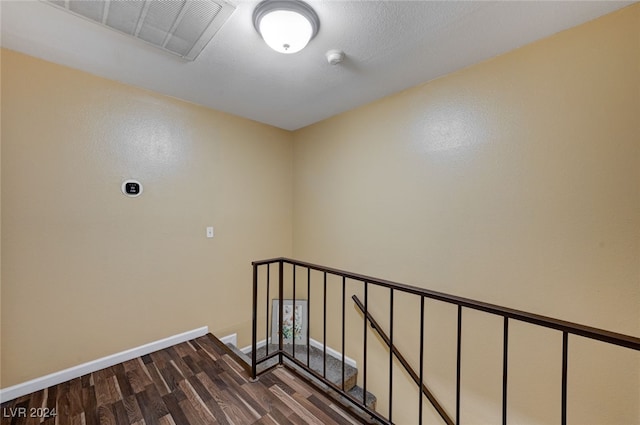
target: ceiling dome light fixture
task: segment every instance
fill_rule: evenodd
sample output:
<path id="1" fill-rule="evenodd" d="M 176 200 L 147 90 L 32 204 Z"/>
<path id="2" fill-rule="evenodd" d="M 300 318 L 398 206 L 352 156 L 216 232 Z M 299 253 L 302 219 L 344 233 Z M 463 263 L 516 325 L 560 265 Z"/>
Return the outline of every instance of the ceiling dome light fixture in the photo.
<path id="1" fill-rule="evenodd" d="M 307 4 L 299 0 L 264 0 L 256 6 L 253 15 L 254 26 L 269 47 L 280 53 L 291 54 L 302 50 L 317 33 L 320 25 L 319 18 L 313 9 Z"/>

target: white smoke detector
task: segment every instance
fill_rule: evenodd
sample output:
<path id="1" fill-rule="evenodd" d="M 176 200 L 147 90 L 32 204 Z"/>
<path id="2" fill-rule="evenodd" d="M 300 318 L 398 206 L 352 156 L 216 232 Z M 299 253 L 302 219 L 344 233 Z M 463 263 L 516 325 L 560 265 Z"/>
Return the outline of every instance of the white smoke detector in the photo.
<path id="1" fill-rule="evenodd" d="M 109 28 L 142 40 L 152 45 L 191 61 L 195 59 L 235 10 L 235 6 L 223 0 L 176 0 L 164 1 L 146 0 L 132 1 L 110 0 L 93 1 L 79 0 L 42 0 L 46 3 Z"/>
<path id="2" fill-rule="evenodd" d="M 334 65 L 341 63 L 344 60 L 345 54 L 343 51 L 333 49 L 328 51 L 327 51 L 325 55 L 329 64 Z"/>

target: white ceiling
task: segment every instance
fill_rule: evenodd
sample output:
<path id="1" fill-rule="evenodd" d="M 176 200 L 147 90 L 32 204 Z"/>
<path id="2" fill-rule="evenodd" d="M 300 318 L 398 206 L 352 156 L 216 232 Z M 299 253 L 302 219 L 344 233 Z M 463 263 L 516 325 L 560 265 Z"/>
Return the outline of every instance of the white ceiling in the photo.
<path id="1" fill-rule="evenodd" d="M 43 2 L 31 0 L 13 1 L 1 0 L 1 46 L 101 76 L 158 92 L 285 129 L 294 130 L 399 91 L 495 56 L 623 7 L 634 2 L 600 1 L 338 1 L 334 0 L 306 1 L 316 10 L 321 22 L 319 33 L 302 52 L 284 56 L 267 47 L 253 28 L 251 16 L 257 1 L 230 0 L 238 8 L 194 62 L 188 62 L 134 39 L 65 12 Z M 346 54 L 345 62 L 334 66 L 328 64 L 323 54 L 330 49 L 342 49 Z"/>

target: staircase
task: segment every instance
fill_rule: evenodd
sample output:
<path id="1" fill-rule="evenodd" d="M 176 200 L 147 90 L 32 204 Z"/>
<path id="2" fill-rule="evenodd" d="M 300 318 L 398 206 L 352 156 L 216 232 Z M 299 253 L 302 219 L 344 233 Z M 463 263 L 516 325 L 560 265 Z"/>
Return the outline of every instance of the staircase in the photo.
<path id="1" fill-rule="evenodd" d="M 358 400 L 363 400 L 363 389 L 357 385 L 357 376 L 358 372 L 357 368 L 345 363 L 344 366 L 344 380 L 343 382 L 342 360 L 327 354 L 326 357 L 326 368 L 325 370 L 324 354 L 322 349 L 312 346 L 297 344 L 295 346 L 295 358 L 307 363 L 307 349 L 309 349 L 309 367 L 314 371 L 325 376 L 328 381 L 340 388 L 344 388 L 347 393 Z M 251 362 L 250 357 L 252 352 L 244 353 L 232 344 L 227 344 L 228 347 L 249 365 Z M 263 371 L 278 364 L 277 356 L 258 365 L 258 374 Z M 294 363 L 285 358 L 284 362 L 288 365 L 293 367 L 306 377 L 312 380 L 318 385 L 322 387 L 327 387 L 318 381 L 311 375 L 306 373 L 295 365 Z M 376 408 L 376 396 L 367 391 L 366 396 L 366 406 L 373 410 Z M 257 349 L 256 354 L 258 359 L 265 357 L 267 354 L 267 347 L 263 346 Z M 283 345 L 285 351 L 293 355 L 294 346 L 290 344 Z M 268 351 L 270 353 L 276 352 L 279 347 L 275 344 L 269 344 Z"/>
<path id="2" fill-rule="evenodd" d="M 410 409 L 417 409 L 417 425 L 423 425 L 423 405 L 433 407 L 446 425 L 458 424 L 463 409 L 462 386 L 463 382 L 462 365 L 475 360 L 467 353 L 463 356 L 464 334 L 469 318 L 463 322 L 463 317 L 470 311 L 500 319 L 495 322 L 502 334 L 502 353 L 496 353 L 496 361 L 502 363 L 502 396 L 496 401 L 502 405 L 502 424 L 507 425 L 509 416 L 510 370 L 515 368 L 509 358 L 509 336 L 518 335 L 518 329 L 509 326 L 514 322 L 523 323 L 553 332 L 562 337 L 558 348 L 561 358 L 557 360 L 561 366 L 559 423 L 567 425 L 567 402 L 570 393 L 569 362 L 575 350 L 580 350 L 580 345 L 573 347 L 573 339 L 584 338 L 640 352 L 640 338 L 484 302 L 447 294 L 418 287 L 282 257 L 253 262 L 252 341 L 251 376 L 258 379 L 261 372 L 278 362 L 315 382 L 322 382 L 327 392 L 337 394 L 354 407 L 367 414 L 374 423 L 389 425 L 394 424 L 394 411 L 405 413 Z M 269 338 L 269 326 L 265 332 L 258 329 L 259 317 L 263 316 L 262 323 L 285 323 L 284 306 L 285 300 L 294 307 L 298 301 L 304 302 L 303 315 L 288 313 L 287 334 L 293 334 L 297 323 L 310 323 L 313 317 L 316 331 L 326 339 L 328 314 L 327 305 L 332 305 L 333 323 L 344 348 L 347 323 L 346 307 L 351 296 L 361 316 L 357 320 L 350 314 L 348 328 L 352 331 L 359 327 L 362 331 L 362 347 L 351 347 L 362 354 L 362 387 L 367 391 L 367 376 L 376 372 L 367 367 L 369 346 L 379 342 L 367 337 L 371 328 L 386 346 L 388 358 L 388 388 L 377 384 L 376 391 L 381 399 L 389 401 L 383 412 L 375 410 L 375 398 L 363 397 L 362 390 L 355 385 L 357 371 L 343 365 L 342 359 L 326 359 L 326 372 L 323 351 L 303 346 L 269 346 L 269 356 L 265 356 L 266 348 L 259 349 L 258 339 Z M 424 366 L 425 330 L 425 302 L 457 307 L 457 318 L 448 317 L 447 321 L 455 339 L 456 372 L 452 393 L 455 389 L 455 405 L 447 412 L 426 385 L 427 378 Z M 394 340 L 394 330 L 404 326 L 417 327 L 419 338 L 418 364 L 410 365 L 398 350 L 398 337 Z M 395 361 L 403 366 L 420 393 L 419 402 L 409 404 L 393 395 Z M 385 311 L 389 312 L 378 322 L 372 315 L 372 311 Z M 396 299 L 396 294 L 412 298 L 418 302 L 412 303 Z M 280 300 L 277 320 L 273 308 L 273 300 Z M 397 310 L 413 306 L 400 316 Z M 369 297 L 370 289 L 375 289 L 375 297 Z M 284 331 L 270 333 L 282 336 Z M 295 296 L 302 293 L 306 299 Z M 530 348 L 536 348 L 533 339 Z M 314 316 L 309 313 L 310 309 L 314 310 Z"/>

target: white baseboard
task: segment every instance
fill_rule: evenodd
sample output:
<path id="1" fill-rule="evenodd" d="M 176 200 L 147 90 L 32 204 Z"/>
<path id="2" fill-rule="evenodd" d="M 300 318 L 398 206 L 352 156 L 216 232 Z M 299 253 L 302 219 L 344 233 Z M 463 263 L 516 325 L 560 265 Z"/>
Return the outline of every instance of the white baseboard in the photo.
<path id="1" fill-rule="evenodd" d="M 328 355 L 342 361 L 342 353 L 327 346 L 326 349 Z M 310 345 L 321 350 L 325 349 L 324 348 L 324 344 L 310 337 L 309 341 Z M 353 359 L 347 356 L 346 355 L 344 360 L 347 365 L 357 368 L 357 362 Z M 266 339 L 261 340 L 256 343 L 257 348 L 260 348 L 266 345 Z M 248 354 L 251 350 L 251 345 L 239 349 L 245 354 Z M 270 337 L 269 342 L 270 344 Z"/>
<path id="2" fill-rule="evenodd" d="M 237 346 L 237 334 L 235 333 L 233 334 L 227 335 L 227 336 L 219 338 L 220 341 L 225 344 L 232 344 L 235 346 Z"/>
<path id="3" fill-rule="evenodd" d="M 342 359 L 342 353 L 327 346 L 326 348 L 327 354 L 341 361 Z M 321 350 L 324 348 L 324 344 L 314 339 L 310 338 L 310 345 Z M 345 355 L 345 364 L 357 368 L 357 364 L 355 360 Z"/>
<path id="4" fill-rule="evenodd" d="M 252 351 L 250 350 L 252 349 L 251 345 L 248 345 L 248 346 L 241 348 L 240 349 L 241 352 L 245 354 L 247 354 Z M 261 348 L 266 345 L 266 339 L 262 339 L 264 340 L 257 341 L 256 345 L 257 349 Z M 268 338 L 269 342 L 270 344 L 271 342 L 271 338 Z"/>
<path id="5" fill-rule="evenodd" d="M 187 341 L 208 334 L 208 327 L 205 326 L 143 345 L 79 365 L 22 383 L 9 387 L 0 390 L 0 402 L 4 402 L 41 390 L 114 365 Z"/>

